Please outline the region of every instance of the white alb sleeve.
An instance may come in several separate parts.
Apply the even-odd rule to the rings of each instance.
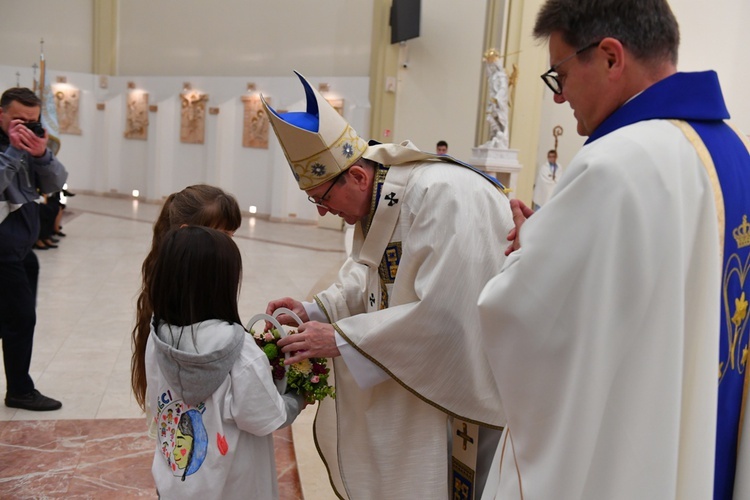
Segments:
[[[336,344],[339,349],[342,358],[360,388],[364,389],[372,387],[391,378],[380,367],[368,359],[348,343],[338,332],[334,332],[335,336]],[[304,307],[310,321],[315,321],[327,323],[328,321],[324,313],[315,302],[301,302]]]

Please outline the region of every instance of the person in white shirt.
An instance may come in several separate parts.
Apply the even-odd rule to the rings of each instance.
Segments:
[[[533,192],[533,209],[536,210],[547,203],[553,192],[563,173],[561,165],[557,163],[557,153],[554,149],[547,152],[547,161],[539,166]]]

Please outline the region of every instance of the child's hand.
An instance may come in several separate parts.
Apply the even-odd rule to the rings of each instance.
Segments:
[[[286,308],[294,312],[304,322],[310,321],[305,309],[301,302],[289,297],[285,297],[269,302],[266,310],[266,314],[271,315],[279,308]],[[297,321],[287,314],[281,314],[276,319],[283,325],[288,325],[297,326]],[[270,330],[274,326],[269,322],[267,320],[264,331]]]

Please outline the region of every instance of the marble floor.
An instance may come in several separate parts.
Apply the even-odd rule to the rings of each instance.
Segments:
[[[135,301],[140,283],[140,266],[150,246],[152,225],[161,206],[130,199],[93,196],[80,193],[69,200],[63,221],[65,234],[57,249],[37,250],[40,266],[36,332],[31,374],[39,391],[64,402],[62,410],[39,413],[0,406],[0,498],[112,498],[156,497],[150,470],[153,448],[145,433],[145,419],[130,392],[130,334],[134,321]],[[244,320],[264,310],[268,300],[285,296],[305,299],[329,281],[344,259],[344,233],[311,225],[280,223],[245,217],[234,238],[243,254],[243,281],[239,309]],[[311,433],[315,407],[307,407],[291,428],[274,434],[281,499],[322,499],[335,498],[329,487],[327,475],[315,451]],[[5,378],[0,376],[0,394],[5,395]]]

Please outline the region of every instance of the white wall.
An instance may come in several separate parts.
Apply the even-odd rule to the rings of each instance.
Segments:
[[[234,194],[246,212],[251,204],[257,207],[258,212],[278,219],[317,220],[317,211],[299,191],[273,133],[269,134],[270,149],[242,148],[243,106],[241,96],[246,93],[248,83],[253,82],[275,109],[301,109],[305,91],[296,76],[280,77],[110,77],[107,89],[100,88],[98,76],[82,73],[50,71],[47,76],[53,83],[57,76],[65,76],[68,84],[81,90],[80,117],[81,135],[62,135],[59,157],[70,173],[68,182],[71,189],[107,193],[130,194],[135,188],[147,199],[158,200],[191,184],[208,183],[217,185]],[[369,79],[365,77],[310,77],[311,84],[328,83],[331,88],[326,97],[344,100],[346,119],[364,135],[368,135],[369,111]],[[190,82],[193,89],[209,95],[207,106],[219,108],[219,114],[206,116],[205,144],[184,144],[179,141],[181,103],[179,95],[185,82]],[[149,105],[157,105],[158,111],[149,113],[148,140],[124,139],[127,84],[132,81],[138,89],[149,93]],[[0,66],[0,86],[6,88],[14,85],[16,71],[24,70],[13,66]],[[97,110],[97,103],[104,103],[105,110]]]

